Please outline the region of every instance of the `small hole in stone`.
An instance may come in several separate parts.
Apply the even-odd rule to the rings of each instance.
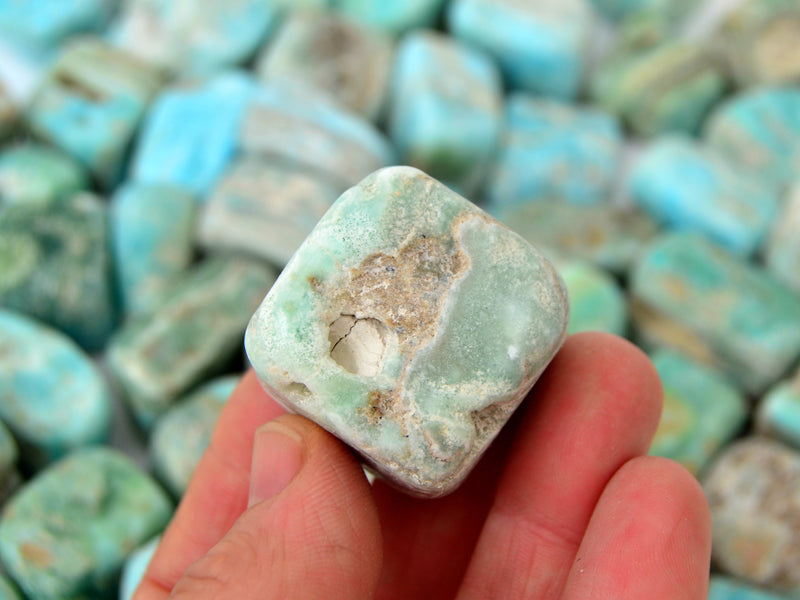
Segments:
[[[369,318],[359,319],[352,315],[343,314],[330,325],[329,334],[329,341],[331,345],[330,354],[334,361],[348,371],[358,375],[374,376],[379,373],[388,335],[388,329],[381,321]]]
[[[307,397],[311,395],[311,393],[307,386],[302,383],[298,382],[291,382],[284,387],[284,392],[288,395],[297,395]]]

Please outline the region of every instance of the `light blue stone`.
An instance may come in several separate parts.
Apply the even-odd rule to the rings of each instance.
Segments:
[[[456,37],[486,50],[497,58],[509,87],[566,100],[574,98],[580,90],[592,33],[593,17],[590,5],[584,0],[453,0],[449,3],[447,18],[449,28]]]
[[[614,20],[619,20],[645,13],[656,14],[663,14],[667,19],[676,20],[682,17],[696,5],[695,0],[591,0],[592,4],[605,16]]]
[[[489,203],[496,206],[539,200],[557,200],[583,205],[609,200],[618,168],[622,142],[621,128],[616,118],[588,107],[579,107],[541,98],[515,93],[507,99],[505,111],[505,130],[487,187],[486,197]]]
[[[21,458],[26,465],[37,468],[77,448],[106,441],[111,425],[111,397],[101,373],[85,354],[69,339],[56,331],[16,313],[0,310],[0,417],[14,434],[22,449]]]
[[[335,9],[351,19],[377,29],[398,35],[402,34],[410,30],[425,27],[434,27],[445,0],[383,0],[379,2],[372,0],[333,0]]]
[[[731,578],[719,575],[711,575],[708,600],[786,600],[787,596],[781,594],[776,592],[770,592]]]
[[[72,158],[58,149],[33,143],[28,143],[7,147],[0,155],[0,205],[9,205],[19,203],[34,203],[47,204],[53,201],[70,195],[89,186],[85,170]]]
[[[757,406],[755,417],[757,430],[771,437],[775,438],[800,450],[800,371],[793,379],[784,381],[771,388],[761,400]]]
[[[780,280],[800,294],[800,234],[800,180],[791,190],[775,221],[767,244],[764,258],[768,269]]]
[[[558,264],[558,269],[565,282],[569,296],[570,307],[568,335],[584,331],[602,331],[622,336],[626,335],[628,318],[627,301],[620,286],[611,275],[590,264],[577,261],[569,261],[565,264]]]
[[[497,145],[501,126],[502,92],[499,72],[490,57],[481,51],[456,40],[431,31],[409,33],[398,46],[394,70],[388,128],[401,162],[418,168],[467,196],[472,196],[481,184]]]
[[[122,572],[120,585],[119,600],[131,600],[138,586],[143,578],[149,564],[160,542],[161,536],[159,535],[146,544],[135,551],[129,557],[125,563]]]
[[[162,185],[130,184],[117,190],[111,201],[111,236],[117,286],[121,308],[124,314],[143,312],[154,306],[173,279],[188,267],[193,257],[193,242],[196,206],[194,198],[181,189]]]
[[[146,118],[134,156],[132,168],[132,179],[138,183],[171,185],[184,188],[202,199],[213,187],[236,153],[243,116],[257,88],[252,79],[243,73],[226,73],[204,83],[174,87],[165,91],[154,103]]]
[[[0,600],[24,600],[20,593],[18,592],[16,587],[11,580],[4,576],[0,575]]]
[[[771,190],[740,171],[712,149],[685,137],[675,136],[661,139],[653,143],[638,160],[627,184],[631,198],[662,223],[673,228],[701,233],[738,256],[750,256],[763,244],[778,207],[778,197]]]
[[[109,21],[118,0],[0,0],[0,32],[8,38],[25,45],[37,48],[55,46],[69,36],[80,32],[99,31]]]

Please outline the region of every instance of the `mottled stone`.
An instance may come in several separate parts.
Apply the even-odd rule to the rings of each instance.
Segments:
[[[111,284],[111,260],[108,245],[107,208],[99,199],[91,194],[80,194],[48,204],[18,204],[0,210],[0,306],[25,313],[52,325],[68,334],[87,350],[97,350],[103,346],[115,323]]]
[[[725,92],[727,87],[726,75],[718,57],[709,49],[699,44],[686,41],[664,43],[653,48],[613,56],[598,69],[592,80],[592,97],[606,110],[620,116],[635,134],[647,137],[670,132],[696,133],[709,111]]]
[[[108,23],[118,0],[0,0],[0,32],[9,39],[29,47],[44,48],[56,46],[70,35],[83,32],[99,31]]]
[[[371,0],[334,0],[336,10],[350,19],[389,33],[399,35],[413,29],[435,26],[445,0],[385,0],[378,2]]]
[[[609,200],[618,167],[622,143],[621,127],[615,118],[591,108],[565,104],[541,98],[516,93],[507,98],[505,110],[505,129],[487,186],[486,198],[493,205],[515,204],[539,200],[558,200],[583,205]]]
[[[482,182],[498,142],[501,124],[502,99],[500,74],[490,57],[481,51],[432,30],[408,33],[398,47],[393,76],[389,118],[389,133],[399,153],[400,162],[419,168],[464,194],[472,196]]]
[[[766,246],[765,261],[767,268],[779,279],[800,294],[800,234],[800,181],[799,179],[790,192],[774,223]]]
[[[155,474],[170,492],[177,498],[183,497],[193,472],[209,443],[214,427],[223,408],[239,381],[239,376],[226,376],[211,381],[184,398],[180,399],[157,421],[150,438],[149,451]]]
[[[800,355],[800,298],[760,268],[739,260],[698,234],[673,233],[657,238],[643,253],[631,274],[632,315],[644,345],[662,345],[676,349],[701,362],[720,369],[751,393],[757,394],[784,375]]]
[[[318,221],[346,187],[322,174],[313,172],[301,166],[270,160],[257,156],[244,156],[237,161],[220,183],[205,206],[198,230],[198,238],[203,246],[210,249],[242,251],[264,259],[282,268],[312,230]]]
[[[694,475],[701,473],[715,453],[738,434],[742,429],[748,416],[748,406],[742,393],[721,374],[679,353],[668,350],[659,350],[651,355],[651,359],[661,378],[664,394],[664,402],[661,419],[650,449],[650,454],[669,458],[682,464]]]
[[[717,567],[727,574],[780,591],[800,592],[800,495],[796,492],[800,487],[800,455],[776,442],[758,438],[748,438],[728,446],[713,464],[703,482],[712,517],[712,558]]]
[[[591,7],[586,0],[453,0],[448,7],[447,21],[454,36],[489,51],[497,60],[510,87],[565,100],[574,98],[580,90],[590,47],[593,18]]]
[[[0,84],[0,143],[11,135],[17,126],[18,116],[18,112],[15,104],[9,96],[1,81]]]
[[[17,470],[18,448],[16,443],[11,433],[0,419],[0,508],[15,490],[21,480]],[[1,383],[3,378],[2,373],[3,366],[0,360],[0,381]],[[2,600],[2,589],[0,586],[0,600]],[[0,383],[0,390],[5,386]],[[0,319],[2,319],[2,314],[0,311]],[[3,345],[0,341],[0,349]]]
[[[243,73],[234,72],[221,75],[206,82],[185,84],[165,90],[154,103],[144,124],[133,160],[132,179],[141,183],[170,185],[184,188],[202,198],[210,191],[236,154],[243,117],[255,94],[256,86],[252,79]]]
[[[172,506],[165,492],[147,475],[122,454],[108,448],[96,448],[76,452],[41,473],[18,492],[4,510],[0,524],[0,557],[11,575],[29,597],[44,600],[70,600],[115,597],[121,568],[131,549],[140,545],[162,530],[171,516]]]
[[[357,450],[372,468],[405,491],[420,496],[440,496],[453,490],[464,478],[556,352],[565,337],[568,307],[564,283],[544,257],[517,235],[432,178],[411,167],[393,167],[376,172],[339,199],[300,248],[254,316],[246,334],[247,353],[263,385],[283,406],[314,420]]]
[[[143,577],[162,537],[159,535],[143,546],[134,551],[126,561],[122,571],[120,585],[119,600],[132,600],[134,594]]]
[[[781,441],[800,450],[800,371],[793,379],[783,381],[771,388],[760,401],[756,409],[755,418],[756,428],[758,432]]]
[[[21,203],[33,203],[48,204],[57,199],[63,198],[89,186],[85,170],[72,158],[58,149],[33,143],[7,147],[0,154],[0,206]]]
[[[380,116],[385,101],[394,53],[393,45],[388,37],[335,14],[316,11],[298,11],[290,14],[262,55],[257,68],[260,77],[267,81],[292,80],[322,90],[345,108],[374,121]]]
[[[684,136],[670,136],[659,139],[649,146],[638,160],[627,182],[628,192],[632,199],[663,224],[675,229],[699,232],[738,256],[752,256],[765,240],[770,226],[778,208],[779,197],[770,189],[740,170],[713,149]]]
[[[568,290],[570,307],[568,335],[584,331],[602,331],[624,336],[627,330],[628,313],[626,298],[620,286],[610,274],[590,264],[577,261],[570,261],[565,264],[557,266]]]
[[[248,319],[274,281],[274,273],[263,264],[232,257],[212,257],[179,278],[165,291],[160,305],[128,322],[111,342],[107,355],[109,367],[124,391],[136,419],[144,428],[149,429],[160,414],[164,413],[175,400],[195,385],[222,369],[240,347]]]
[[[756,588],[734,579],[718,575],[711,575],[708,600],[785,600],[786,597],[780,594],[766,591],[762,589]]]
[[[672,19],[682,18],[695,4],[695,0],[591,0],[592,4],[605,16],[615,20],[619,20],[639,14],[656,12],[665,13]]]
[[[169,284],[190,265],[193,255],[193,241],[195,225],[195,199],[182,189],[163,185],[129,184],[116,191],[111,202],[110,218],[112,238],[112,247],[117,287],[121,309],[125,314],[142,312],[154,307]]]
[[[0,575],[0,600],[24,600],[11,580],[4,576]]]
[[[28,125],[35,135],[59,147],[77,159],[106,187],[114,186],[122,176],[129,146],[150,100],[157,92],[162,82],[160,73],[147,64],[124,52],[114,48],[97,38],[83,38],[69,43],[62,52],[49,74],[41,84],[30,104],[27,114]]]

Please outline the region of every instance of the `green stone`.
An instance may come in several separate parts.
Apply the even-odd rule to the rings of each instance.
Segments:
[[[0,576],[0,600],[23,600],[22,596],[19,593],[11,580],[1,575]]]
[[[240,348],[248,320],[276,277],[271,269],[260,263],[234,257],[212,257],[182,276],[164,293],[162,302],[152,310],[130,320],[112,340],[107,354],[109,367],[125,393],[136,419],[145,428],[149,429],[159,415],[165,412],[175,400],[195,385],[223,369]]]
[[[49,204],[55,200],[69,196],[89,186],[86,174],[82,167],[69,156],[54,148],[36,144],[26,144],[7,148],[0,155],[0,205],[9,205],[19,203],[34,203]]]
[[[800,295],[800,236],[798,232],[800,228],[800,179],[788,195],[787,199],[774,223],[765,251],[765,262],[767,267],[773,274]]]
[[[3,87],[2,83],[0,83],[0,143],[9,137],[16,127],[18,115],[15,105]]]
[[[564,280],[569,294],[570,308],[568,335],[584,331],[602,331],[622,336],[626,335],[628,320],[627,302],[621,287],[610,274],[590,264],[573,260],[559,266],[559,271]]]
[[[264,387],[287,408],[310,418],[356,449],[371,467],[403,490],[419,496],[440,496],[453,490],[466,476],[566,338],[568,305],[563,281],[542,255],[516,234],[432,178],[411,167],[392,167],[376,172],[341,196],[305,241],[251,320],[246,337],[246,351]]]
[[[20,477],[16,467],[18,456],[18,450],[16,442],[7,427],[0,420],[0,508],[20,482]],[[2,595],[0,592],[0,599]]]
[[[800,370],[793,379],[781,382],[769,390],[759,403],[755,412],[756,429],[761,433],[779,440],[800,450]]]
[[[6,506],[0,521],[0,555],[6,568],[28,597],[40,600],[71,600],[115,597],[121,568],[129,553],[164,528],[172,513],[172,504],[165,492],[148,476],[123,455],[111,449],[97,448],[79,451],[48,468],[23,487]]]

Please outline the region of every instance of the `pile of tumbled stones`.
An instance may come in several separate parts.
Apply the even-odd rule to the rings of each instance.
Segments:
[[[665,409],[652,452],[683,462],[703,483],[713,514],[713,572],[710,598],[717,600],[782,598],[800,594],[800,109],[800,0],[748,0],[736,4],[700,37],[683,26],[699,6],[691,0],[130,0],[0,0],[1,41],[44,73],[26,102],[0,93],[0,598],[129,597],[205,446],[216,418],[244,368],[241,342],[247,322],[279,272],[336,197],[370,173],[390,164],[413,164],[455,189],[545,251],[565,278],[572,304],[569,331],[604,330],[627,336],[649,352],[664,382]],[[111,444],[114,398],[121,396],[148,449],[147,470]]]

